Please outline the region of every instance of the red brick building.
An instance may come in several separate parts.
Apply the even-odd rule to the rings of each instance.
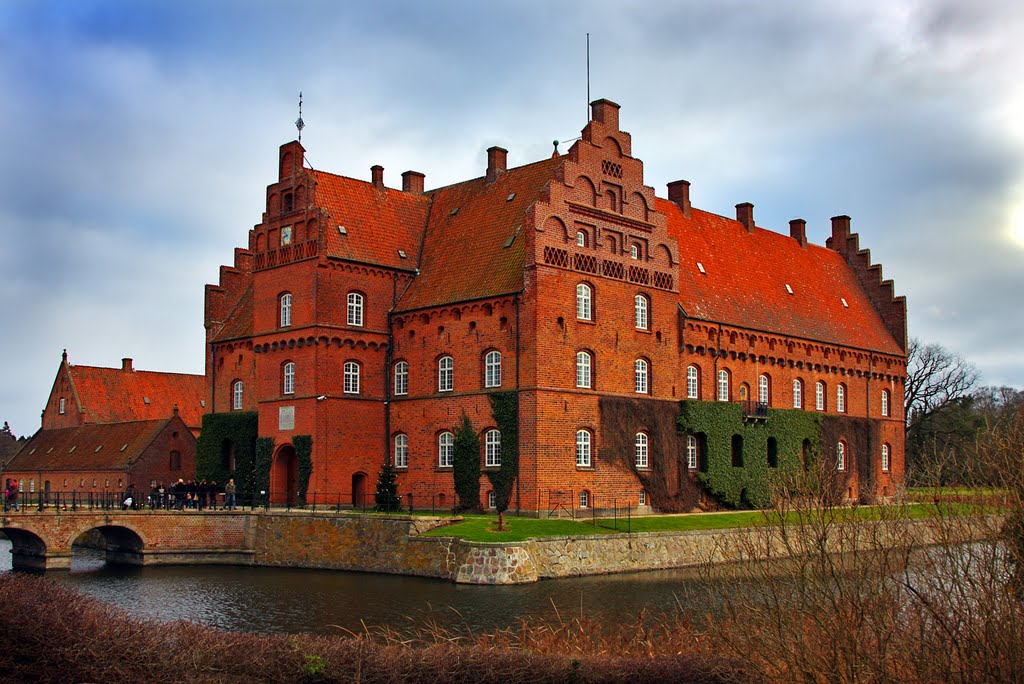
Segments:
[[[208,398],[213,411],[256,410],[260,434],[275,440],[270,489],[279,499],[296,491],[295,434],[313,437],[311,491],[356,501],[370,493],[385,458],[398,467],[400,492],[418,507],[453,504],[451,433],[464,413],[480,436],[482,469],[499,464],[502,436],[493,416],[488,394],[514,390],[518,400],[518,477],[512,507],[541,513],[562,506],[648,505],[641,476],[653,458],[672,458],[696,476],[702,460],[689,436],[670,449],[658,437],[673,432],[675,409],[683,401],[727,401],[861,419],[822,440],[821,449],[846,476],[847,496],[863,498],[890,491],[903,473],[902,405],[906,342],[905,304],[859,244],[848,217],[835,217],[826,247],[808,244],[803,221],[792,221],[789,236],[756,227],[751,204],[738,204],[735,220],[692,208],[687,181],[670,182],[665,200],[644,184],[643,163],[631,155],[631,136],[619,129],[619,105],[603,99],[592,103],[592,118],[568,153],[509,170],[503,148],[490,148],[481,177],[426,192],[424,174],[407,170],[400,190],[386,187],[382,168],[374,165],[367,182],[306,168],[298,141],[281,146],[278,181],[269,186],[262,220],[206,292]],[[634,426],[602,420],[602,399],[625,398],[640,406]],[[844,435],[858,424],[871,426],[871,440]],[[491,486],[481,477],[480,499],[487,505]],[[862,473],[871,473],[871,492],[861,491]]]

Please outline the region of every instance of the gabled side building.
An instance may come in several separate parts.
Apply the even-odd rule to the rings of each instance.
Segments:
[[[383,462],[394,464],[405,504],[427,508],[455,504],[453,458],[456,427],[465,415],[480,442],[480,504],[493,507],[502,463],[517,459],[510,508],[542,515],[562,509],[630,507],[681,510],[703,503],[755,504],[764,500],[761,484],[775,471],[824,458],[836,475],[841,498],[867,500],[893,493],[903,474],[902,406],[906,359],[906,305],[870,258],[845,216],[834,217],[826,246],[809,244],[804,221],[793,220],[786,235],[756,226],[752,204],[738,204],[733,218],[693,208],[688,181],[670,182],[665,198],[645,183],[643,162],[632,156],[632,137],[619,127],[619,105],[598,99],[581,136],[565,154],[509,169],[506,149],[491,147],[479,178],[427,191],[424,173],[405,171],[400,189],[386,186],[383,167],[373,166],[368,182],[308,168],[298,141],[281,146],[277,181],[268,187],[262,220],[206,292],[207,396],[211,412],[257,411],[259,435],[274,441],[269,487],[275,500],[291,500],[302,489],[358,505],[370,495]],[[297,435],[313,439],[308,482],[300,482]],[[512,422],[496,405],[514,408]]]

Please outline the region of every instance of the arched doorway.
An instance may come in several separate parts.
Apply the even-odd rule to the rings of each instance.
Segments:
[[[271,470],[271,503],[292,506],[296,504],[298,496],[297,487],[297,457],[293,444],[284,444],[276,452]]]
[[[352,475],[352,502],[353,508],[360,509],[366,507],[368,503],[366,487],[367,478],[366,473],[358,472]]]

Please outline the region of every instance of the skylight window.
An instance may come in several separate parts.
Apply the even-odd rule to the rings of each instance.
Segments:
[[[125,451],[128,445],[127,446],[127,443],[121,447],[120,451]]]
[[[98,445],[94,452],[95,453],[99,453],[100,451],[103,447],[103,445]]]
[[[516,237],[516,233],[512,233],[506,240],[503,246],[506,248],[510,247],[513,243]]]
[[[73,445],[69,450],[68,452],[69,454],[74,452],[77,447],[77,445]]]
[[[149,398],[144,396],[143,399],[145,405],[150,405],[150,400]]]
[[[791,286],[787,283],[785,286],[787,292],[792,295],[794,292]]]
[[[508,202],[513,200],[515,198],[516,194],[516,193],[513,192],[508,196],[506,201]]]
[[[705,268],[701,262],[697,262],[697,268],[700,273],[706,276],[706,272]]]
[[[450,213],[450,216],[454,216],[458,213],[459,209],[458,207],[454,208],[453,208]]]
[[[407,258],[407,256],[404,250],[399,249],[398,251],[398,255],[403,259]]]
[[[343,225],[338,225],[338,230],[339,234],[343,235],[347,235],[347,230],[345,226]]]
[[[849,308],[849,305],[846,299],[845,298],[841,298],[841,302],[844,307],[845,308]]]

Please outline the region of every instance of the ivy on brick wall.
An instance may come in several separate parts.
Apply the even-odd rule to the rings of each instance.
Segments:
[[[776,475],[787,470],[793,471],[804,467],[804,459],[819,453],[821,440],[821,417],[815,413],[797,410],[769,409],[767,420],[744,420],[741,405],[723,402],[683,401],[680,408],[679,425],[683,432],[697,437],[700,445],[700,478],[710,493],[732,506],[764,508],[771,504],[771,488]]]
[[[454,487],[458,500],[457,508],[460,512],[465,511],[481,512],[479,489],[481,469],[480,464],[480,441],[468,416],[463,412],[460,424],[454,431],[453,458],[453,469]]]
[[[518,470],[518,425],[517,392],[492,393],[489,396],[496,425],[501,435],[501,467],[497,470],[488,470],[486,474],[492,485],[495,496],[497,512],[501,513],[508,509]]]
[[[312,447],[312,438],[308,435],[298,435],[292,438],[292,443],[295,449],[297,461],[298,489],[298,494],[300,502],[304,505],[306,501],[309,483],[312,471],[312,461],[311,457]]]
[[[230,412],[204,415],[196,452],[196,475],[198,479],[226,483],[229,478],[235,478],[238,493],[244,496],[252,493],[255,487],[255,450],[258,431],[257,412]],[[230,468],[233,456],[234,469]]]
[[[255,451],[255,462],[253,484],[253,491],[257,496],[261,491],[269,492],[270,488],[270,472],[274,448],[274,442],[273,438],[267,437],[260,437],[256,440]]]
[[[830,415],[822,417],[822,451],[826,458],[826,466],[834,472],[836,468],[836,445],[842,440],[846,445],[846,467],[844,471],[835,471],[835,477],[828,480],[829,485],[833,490],[834,502],[839,503],[847,499],[855,474],[859,481],[858,489],[861,503],[873,503],[876,484],[874,463],[881,460],[881,440],[879,424],[868,419],[845,416]]]

